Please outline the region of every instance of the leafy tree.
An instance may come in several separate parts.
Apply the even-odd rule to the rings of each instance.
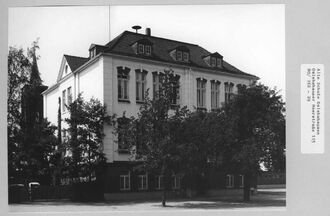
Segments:
[[[26,54],[22,48],[18,49],[10,46],[8,58],[8,162],[9,178],[15,181],[38,179],[44,182],[49,182],[50,168],[50,161],[51,153],[55,144],[54,140],[55,138],[54,133],[55,127],[45,120],[42,119],[40,107],[42,107],[42,99],[41,92],[47,88],[42,84],[37,64],[38,57],[36,52],[39,48],[37,40],[32,43],[31,48],[28,48]],[[39,179],[42,175],[47,178]]]
[[[144,102],[141,106],[137,118],[131,117],[125,126],[120,127],[116,130],[119,137],[123,137],[126,139],[119,139],[120,144],[125,141],[127,146],[129,146],[136,160],[143,162],[143,166],[149,170],[160,170],[159,174],[163,176],[164,181],[164,185],[162,201],[162,205],[166,207],[166,195],[169,189],[172,174],[179,170],[180,158],[180,152],[177,144],[179,131],[178,129],[188,112],[186,107],[181,108],[177,105],[173,105],[174,98],[176,98],[176,93],[179,86],[175,79],[173,71],[169,70],[165,70],[163,75],[159,75],[160,81],[159,90],[152,100],[147,94]]]
[[[66,167],[68,170],[70,177],[74,179],[78,179],[82,177],[88,177],[89,181],[92,181],[93,176],[98,166],[103,164],[105,161],[105,157],[103,151],[103,139],[105,135],[103,131],[104,124],[111,123],[111,117],[106,114],[106,107],[97,99],[93,98],[86,102],[80,94],[77,99],[68,106],[70,117],[64,120],[68,123],[69,138],[65,141],[64,141],[66,149],[70,151],[71,155],[66,158]]]
[[[8,171],[9,177],[18,178],[18,176],[22,171],[22,167],[24,163],[21,159],[24,153],[21,149],[22,149],[22,136],[20,123],[21,121],[21,102],[20,104],[22,94],[21,89],[28,83],[29,77],[29,72],[31,65],[28,57],[24,55],[24,50],[21,48],[9,47],[8,64],[8,77],[7,100],[8,111],[7,118],[8,146]]]
[[[225,112],[233,127],[234,139],[226,150],[225,154],[231,162],[239,167],[244,174],[244,200],[247,201],[250,199],[250,193],[251,179],[258,171],[262,162],[266,163],[270,167],[278,168],[282,166],[280,161],[284,160],[285,138],[285,127],[284,104],[279,94],[275,91],[261,84],[256,84],[248,88],[241,86],[238,93],[225,108]]]

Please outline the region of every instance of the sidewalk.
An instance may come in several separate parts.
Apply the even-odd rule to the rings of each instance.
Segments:
[[[115,202],[83,203],[75,203],[68,201],[42,202],[37,202],[22,204],[16,204],[10,205],[10,212],[73,212],[96,211],[94,212],[103,211],[143,211],[158,210],[156,211],[173,210],[177,211],[180,210],[245,210],[247,209],[252,210],[285,210],[286,200],[285,201],[286,195],[282,188],[280,191],[276,191],[263,189],[256,195],[251,196],[251,201],[247,203],[242,202],[242,197],[222,197],[202,198],[198,198],[191,200],[184,199],[176,200],[169,200],[165,208],[161,206],[161,200],[157,201],[140,202]]]

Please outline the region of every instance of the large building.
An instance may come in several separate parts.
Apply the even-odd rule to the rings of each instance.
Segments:
[[[196,108],[207,110],[217,109],[228,100],[233,93],[237,92],[237,85],[244,85],[248,86],[258,78],[253,75],[243,72],[227,62],[218,52],[210,52],[198,45],[152,36],[151,31],[148,27],[145,34],[136,33],[128,31],[124,32],[105,45],[92,44],[89,49],[89,57],[81,57],[64,55],[61,64],[56,84],[43,92],[44,100],[44,117],[53,123],[57,125],[59,103],[62,107],[62,121],[68,114],[65,106],[77,97],[80,92],[86,100],[92,97],[98,98],[102,103],[106,105],[108,114],[116,114],[120,116],[125,112],[126,116],[136,115],[144,99],[146,90],[149,89],[149,96],[153,97],[159,86],[159,75],[166,70],[172,70],[176,76],[180,86],[174,104],[185,105],[192,110]],[[131,170],[132,162],[129,155],[124,146],[120,146],[115,140],[116,138],[110,126],[105,128],[104,149],[108,165],[106,175],[107,182],[105,186],[105,192],[148,190],[160,189],[162,185],[161,176],[151,177],[144,173],[135,173]],[[234,176],[228,175],[224,184],[230,187],[241,184],[234,180]],[[174,177],[173,188],[179,187],[179,180]],[[64,121],[61,126],[65,128]]]

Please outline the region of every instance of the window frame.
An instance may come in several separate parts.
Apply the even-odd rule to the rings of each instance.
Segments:
[[[183,61],[183,52],[180,50],[176,50],[176,60],[179,61]]]
[[[233,174],[227,174],[226,177],[226,188],[234,188],[235,183],[234,180],[235,182],[234,175]]]
[[[125,137],[124,134],[121,134],[120,131],[119,131],[117,137],[117,142],[118,148],[117,148],[119,153],[129,153],[129,147],[126,142],[124,138],[123,140],[122,137]],[[130,119],[123,116],[124,117],[117,118],[117,125],[118,129],[120,129],[121,125],[129,124]]]
[[[141,43],[138,43],[138,49],[137,47],[138,53],[139,54],[145,54],[145,45]]]
[[[171,187],[172,189],[176,190],[181,188],[181,176],[177,174],[173,174],[172,176]]]
[[[205,109],[206,107],[206,86],[207,80],[205,79],[197,78],[197,96],[196,94],[197,100],[197,108],[200,108]]]
[[[244,180],[244,175],[240,174],[239,177],[239,186],[240,188],[244,188],[244,182],[245,178]]]
[[[129,191],[131,188],[130,173],[130,172],[129,170],[127,174],[122,174],[119,176],[120,180],[119,180],[120,182],[119,187],[121,192],[122,191]],[[128,187],[125,186],[127,186],[126,182],[127,184],[126,180],[128,179]],[[124,180],[123,185],[122,184],[122,179]]]
[[[63,112],[66,112],[66,107],[67,109],[66,104],[66,89],[65,89],[63,90],[62,91],[62,108]]]
[[[182,56],[182,60],[185,62],[189,62],[189,52],[183,52]]]
[[[122,67],[117,67],[117,95],[118,101],[129,101],[129,84],[130,78],[129,73],[130,69],[128,68],[123,69]]]
[[[151,45],[145,45],[145,54],[147,55],[151,55],[152,51]]]
[[[220,84],[222,84],[218,81],[212,80],[211,83],[211,109],[214,110],[215,110],[220,108]]]
[[[73,99],[72,94],[72,87],[71,86],[67,88],[67,102],[68,106],[70,106],[72,102]]]
[[[146,70],[142,70],[138,69],[137,71],[136,69],[136,93],[136,102],[144,102],[146,96],[147,86],[147,72]]]
[[[136,177],[138,177],[138,190],[148,190],[148,174],[147,172],[144,174],[140,174]],[[142,185],[141,183],[142,181]]]
[[[157,175],[156,178],[156,183],[157,181],[155,189],[157,190],[161,190],[164,189],[164,175]]]

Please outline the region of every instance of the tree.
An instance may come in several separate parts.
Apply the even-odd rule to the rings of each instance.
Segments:
[[[279,94],[275,91],[261,84],[256,84],[248,88],[241,86],[238,93],[224,108],[227,116],[233,127],[234,139],[226,150],[225,154],[230,157],[231,162],[239,167],[244,174],[244,200],[247,201],[250,199],[251,176],[255,175],[260,168],[260,164],[264,162],[270,167],[276,168],[282,166],[280,161],[285,159],[284,153],[285,145],[285,127],[284,104]]]
[[[9,178],[16,182],[26,181],[34,179],[38,179],[44,182],[49,182],[47,178],[39,179],[43,176],[45,177],[50,175],[50,162],[51,152],[56,144],[54,141],[55,137],[53,133],[56,128],[50,124],[47,120],[42,119],[42,97],[41,92],[47,88],[42,84],[37,64],[38,57],[36,52],[39,48],[37,40],[32,43],[31,48],[28,48],[26,54],[22,48],[18,49],[14,47],[10,47],[8,58],[8,162]]]
[[[105,135],[103,131],[104,124],[111,124],[111,117],[106,114],[106,107],[97,99],[93,98],[86,102],[80,94],[79,94],[77,99],[68,106],[70,117],[65,119],[69,126],[67,130],[69,133],[69,139],[63,141],[65,144],[65,148],[71,152],[70,156],[66,158],[66,166],[72,179],[77,179],[86,178],[91,182],[95,174],[96,169],[105,162],[105,157],[103,151],[103,139]]]
[[[166,196],[170,183],[172,174],[178,171],[180,160],[179,149],[177,143],[179,130],[181,123],[189,111],[185,107],[181,108],[173,103],[176,97],[176,93],[179,86],[172,70],[165,70],[164,73],[159,75],[160,86],[158,92],[155,92],[154,98],[150,99],[147,93],[144,103],[141,106],[137,118],[131,117],[125,126],[117,127],[117,132],[119,139],[119,144],[126,143],[130,148],[136,160],[141,161],[146,169],[151,170],[160,170],[159,174],[163,176],[164,182],[164,186],[162,200],[162,205],[166,207]],[[121,139],[122,136],[126,139]]]

